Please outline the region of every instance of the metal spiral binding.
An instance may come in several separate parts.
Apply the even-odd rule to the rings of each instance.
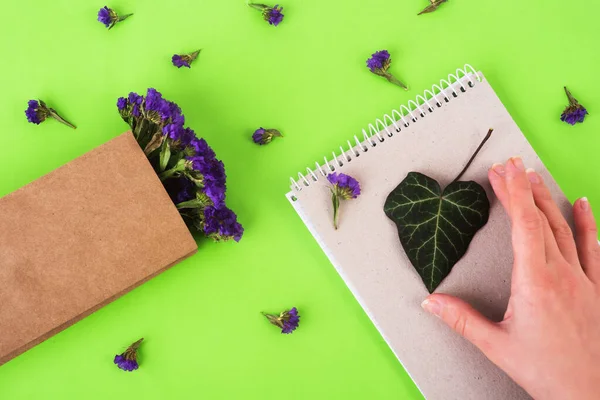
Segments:
[[[450,88],[453,99],[459,96],[452,84],[459,83],[461,92],[466,92],[466,88],[461,81],[460,76],[469,80],[468,86],[472,88],[475,84],[467,71],[472,71],[471,75],[475,75],[477,81],[481,82],[481,77],[471,65],[465,64],[463,68],[457,68],[455,74],[449,74],[447,79],[441,79],[439,84],[434,84],[431,90],[425,90],[423,95],[417,95],[415,100],[409,100],[407,105],[401,105],[399,109],[392,110],[391,115],[385,114],[382,119],[376,119],[375,124],[368,124],[369,134],[365,129],[361,129],[365,141],[361,142],[355,134],[354,138],[357,146],[362,152],[367,152],[369,147],[376,147],[377,142],[385,142],[385,137],[379,133],[386,131],[388,138],[395,134],[389,130],[392,125],[396,133],[401,132],[401,126],[406,127],[418,120],[414,113],[418,111],[418,116],[422,118],[427,117],[423,107],[427,109],[428,113],[433,113],[435,109],[430,102],[434,99],[436,108],[441,108],[443,104],[438,98],[442,94],[444,103],[448,103],[451,99],[446,92]],[[331,152],[333,157],[330,162],[325,155],[323,167],[317,161],[314,171],[307,167],[306,176],[299,172],[297,181],[290,177],[292,187],[301,192],[302,188],[298,183],[303,183],[306,187],[310,186],[310,181],[317,182],[320,177],[314,172],[318,172],[324,177],[335,171],[337,167],[343,167],[344,163],[360,156],[359,152],[348,139],[348,152],[340,145],[340,157],[336,156],[335,152]]]

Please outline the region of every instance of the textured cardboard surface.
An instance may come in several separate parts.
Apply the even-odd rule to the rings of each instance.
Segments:
[[[333,230],[330,194],[326,180],[317,170],[315,182],[311,174],[307,176],[308,187],[301,179],[298,183],[302,190],[293,189],[287,196],[330,260],[426,398],[435,400],[468,399],[504,400],[529,398],[527,394],[474,347],[420,307],[428,292],[402,249],[394,223],[384,215],[383,205],[388,194],[412,171],[421,172],[437,180],[443,188],[455,178],[491,127],[495,131],[461,180],[475,180],[485,188],[491,203],[489,222],[476,234],[467,252],[435,292],[454,294],[464,299],[490,318],[501,321],[509,299],[512,264],[511,234],[509,220],[489,185],[486,172],[493,163],[506,161],[510,156],[521,155],[526,165],[541,173],[565,215],[570,214],[570,204],[491,88],[485,78],[471,89],[466,85],[468,79],[462,79],[467,91],[462,94],[454,84],[459,97],[453,98],[448,88],[449,104],[439,96],[442,106],[421,117],[415,112],[417,122],[412,122],[398,134],[390,127],[393,137],[389,138],[385,130],[381,131],[384,143],[373,137],[376,147],[367,144],[367,153],[355,148],[361,155],[349,162],[340,157],[344,165],[340,167],[335,163],[336,170],[355,177],[361,183],[362,193],[357,199],[341,202],[339,231]]]
[[[0,199],[0,365],[69,326],[195,252],[198,247],[131,132],[127,132],[18,190]]]

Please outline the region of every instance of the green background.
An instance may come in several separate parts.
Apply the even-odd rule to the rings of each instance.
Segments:
[[[571,200],[584,195],[600,208],[599,124],[598,75],[599,6],[586,0],[527,0],[451,0],[431,15],[415,15],[428,3],[424,0],[319,1],[315,0],[281,0],[286,18],[278,28],[270,26],[241,0],[114,1],[108,5],[122,13],[133,12],[134,16],[108,31],[95,19],[102,2],[56,0],[5,2],[0,30],[2,58],[0,195],[7,194],[127,130],[115,107],[117,97],[153,86],[182,107],[189,126],[209,141],[225,164],[228,175],[228,205],[237,212],[247,231],[239,244],[200,241],[198,254],[0,368],[0,399],[200,398],[205,399],[420,399],[418,391],[284,197],[291,176],[320,160],[379,116],[404,103],[466,62],[483,71],[508,109]],[[75,131],[50,120],[39,126],[27,123],[23,112],[29,98],[41,98],[79,127]],[[391,71],[411,86],[408,93],[369,73],[364,63],[372,52],[388,48],[393,58]],[[301,327],[292,335],[282,335],[260,315],[260,311],[277,312],[296,305],[302,314]],[[557,119],[567,102],[561,86],[568,85],[576,98],[591,111],[584,124],[572,128]],[[121,372],[112,363],[113,356],[142,335],[141,369],[132,373]],[[265,147],[254,146],[249,137],[258,126],[281,129],[285,137]],[[173,53],[190,52],[198,48],[204,49],[191,70],[174,68],[169,61]]]

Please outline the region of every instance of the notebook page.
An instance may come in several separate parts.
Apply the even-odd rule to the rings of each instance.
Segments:
[[[308,187],[300,179],[287,197],[388,344],[427,399],[475,399],[497,400],[529,398],[527,394],[469,343],[421,308],[420,304],[428,294],[419,276],[410,263],[400,243],[395,224],[382,212],[386,196],[412,171],[421,172],[437,180],[443,188],[456,177],[490,128],[494,128],[494,133],[461,180],[475,180],[485,188],[491,204],[489,221],[475,236],[467,252],[436,291],[457,296],[467,301],[489,318],[501,320],[509,299],[512,262],[511,236],[509,221],[501,205],[493,193],[487,178],[487,170],[494,162],[502,162],[512,156],[520,155],[526,164],[541,174],[565,215],[570,214],[570,204],[506,110],[483,75],[479,73],[482,78],[480,83],[471,75],[475,86],[469,87],[467,77],[460,79],[467,91],[461,93],[457,82],[453,85],[458,95],[455,99],[447,89],[449,103],[439,96],[442,106],[430,112],[424,107],[425,117],[414,111],[416,123],[407,118],[409,125],[396,134],[394,126],[380,132],[384,142],[373,136],[374,147],[366,143],[367,152],[354,148],[360,154],[349,162],[341,155],[342,167],[332,160],[335,170],[355,177],[361,183],[362,193],[357,199],[341,202],[339,230],[333,230],[331,198],[326,179],[316,170],[317,181],[307,174]],[[388,137],[387,131],[394,133],[393,137]]]

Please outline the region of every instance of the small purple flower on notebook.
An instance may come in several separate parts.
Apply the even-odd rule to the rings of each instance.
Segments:
[[[332,194],[333,214],[334,212],[333,218],[334,228],[338,230],[338,218],[339,214],[340,200],[344,200],[355,199],[360,195],[361,191],[359,182],[351,176],[341,173],[333,173],[326,176],[331,185],[330,189]]]
[[[372,73],[379,76],[386,78],[390,82],[404,89],[404,90],[408,90],[407,86],[396,78],[388,71],[391,64],[391,56],[387,50],[381,50],[372,54],[370,58],[367,61],[367,66]]]
[[[252,136],[254,143],[261,145],[265,145],[269,143],[276,137],[284,137],[278,130],[274,129],[265,129],[261,127],[254,132]]]
[[[114,360],[114,364],[116,364],[119,369],[130,372],[139,368],[139,364],[137,358],[137,353],[143,338],[142,338],[132,344],[122,353],[115,356]]]
[[[28,122],[38,125],[43,122],[48,118],[52,118],[74,129],[77,129],[74,125],[70,123],[63,118],[53,109],[49,107],[41,100],[29,100],[28,107],[25,112]]]
[[[283,8],[278,5],[271,7],[263,4],[249,3],[248,5],[253,8],[261,11],[264,20],[268,22],[271,25],[276,26],[283,21],[284,16],[282,13]]]
[[[133,15],[134,14],[127,14],[120,16],[112,9],[105,6],[99,10],[98,15],[98,21],[105,25],[109,30],[113,28],[115,24],[124,20]]]
[[[568,89],[564,87],[565,92],[568,98],[569,104],[564,110],[560,117],[561,121],[565,122],[571,125],[575,125],[577,123],[583,123],[584,119],[588,112],[572,95]]]
[[[191,67],[191,63],[196,60],[201,50],[198,50],[188,54],[176,54],[172,56],[172,64],[178,68],[185,67],[189,68]]]
[[[268,319],[270,323],[280,328],[282,334],[289,334],[296,330],[299,325],[300,317],[295,306],[292,309],[281,312],[279,315],[276,315],[265,313],[262,314]]]

